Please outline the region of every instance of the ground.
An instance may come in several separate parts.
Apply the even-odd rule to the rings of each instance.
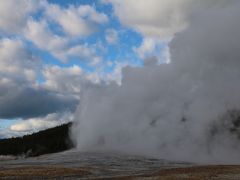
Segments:
[[[180,162],[169,161],[147,157],[120,154],[100,153],[86,153],[75,151],[67,151],[67,152],[41,156],[32,158],[22,159],[23,158],[0,161],[0,179],[75,179],[134,179],[132,180],[139,179],[147,180],[164,179],[170,180],[181,179],[223,179],[240,179],[240,166],[236,165],[202,165]]]

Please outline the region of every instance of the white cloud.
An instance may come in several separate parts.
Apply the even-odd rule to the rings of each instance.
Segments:
[[[67,62],[70,57],[76,57],[82,59],[91,61],[92,60],[97,57],[96,52],[95,54],[95,49],[91,47],[87,44],[77,44],[73,46],[71,44],[71,39],[68,37],[63,37],[55,34],[49,29],[48,24],[47,22],[43,20],[38,22],[33,20],[29,20],[26,28],[24,32],[26,38],[31,41],[37,46],[42,49],[47,51],[57,58],[61,61],[63,62]]]
[[[67,34],[74,36],[85,36],[90,34],[95,31],[96,27],[96,24],[102,24],[108,22],[108,18],[104,13],[100,13],[98,12],[92,7],[88,5],[82,5],[77,7],[73,6],[69,6],[69,7],[64,9],[57,5],[53,4],[46,4],[46,15],[53,20],[59,24]]]
[[[88,5],[83,5],[78,7],[78,12],[80,16],[86,19],[94,22],[97,23],[101,24],[106,23],[108,22],[108,18],[106,14],[97,12],[96,9]]]
[[[73,111],[75,107],[79,100],[71,94],[66,94],[60,93],[60,90],[52,91],[38,85],[39,76],[42,70],[42,65],[39,59],[32,55],[32,53],[26,49],[26,47],[20,39],[12,39],[6,38],[0,40],[0,90],[0,118],[21,118],[41,116],[54,112]]]
[[[17,0],[1,0],[0,3],[0,30],[2,30],[8,33],[20,33],[24,27],[28,18],[28,15],[32,12],[37,8],[37,1],[27,0],[15,1]]]
[[[78,58],[82,60],[87,60],[91,63],[90,64],[96,60],[94,59],[98,57],[97,56],[94,47],[91,46],[87,44],[80,44],[73,46],[71,48],[71,46],[60,52],[57,52],[56,56],[61,59],[66,59],[70,57],[74,57]]]
[[[122,77],[122,71],[125,67],[130,66],[127,62],[117,62],[115,63],[114,64],[114,70],[112,72],[105,74],[104,79],[106,79],[106,81],[111,82],[115,82],[119,85],[121,85]]]
[[[168,45],[165,45],[162,50],[160,55],[159,60],[160,64],[163,63],[167,63],[167,64],[171,62],[171,58],[170,49]]]
[[[74,65],[74,66],[66,68],[61,67],[57,66],[49,66],[45,67],[43,71],[43,75],[45,79],[44,87],[50,90],[56,91],[59,92],[72,94],[79,95],[81,88],[81,83],[83,76],[83,70],[78,66]]]
[[[29,18],[31,13],[36,13],[39,9],[44,10],[43,18],[47,19],[49,18],[59,24],[67,34],[75,36],[82,36],[89,35],[97,29],[97,24],[103,24],[108,22],[108,18],[106,14],[98,12],[96,10],[94,7],[87,5],[74,6],[72,5],[67,8],[63,8],[58,5],[49,3],[46,1],[22,0],[21,1],[11,0],[0,0],[0,29],[7,33],[14,33],[21,34],[23,29],[24,29]]]
[[[177,33],[185,29],[188,25],[190,15],[194,8],[193,6],[197,6],[199,0],[167,0],[169,1],[161,0],[147,0],[149,1],[141,0],[120,0],[108,0],[103,3],[111,3],[113,6],[115,15],[118,17],[122,24],[132,28],[143,36],[143,41],[139,47],[134,47],[133,49],[141,59],[144,59],[153,56],[157,56],[160,58],[162,58],[159,51],[159,47],[163,43],[168,43],[173,37]]]
[[[71,36],[85,36],[90,34],[96,30],[98,25],[108,22],[108,17],[103,13],[97,12],[95,8],[88,5],[70,6],[67,8],[60,7],[59,5],[49,3],[45,1],[38,2],[33,0],[16,1],[12,0],[2,0],[0,3],[0,31],[2,30],[6,33],[12,33],[23,36],[28,40],[34,43],[39,48],[47,51],[62,62],[67,62],[69,58],[74,57],[82,59],[93,60],[90,63],[96,64],[99,59],[95,52],[94,48],[89,47],[87,44],[76,44]],[[48,26],[53,22],[60,25],[66,34],[61,36]],[[42,14],[38,21],[29,15],[38,12],[38,10],[42,10]]]
[[[46,117],[32,118],[24,120],[22,120],[10,126],[10,130],[14,132],[19,132],[30,133],[35,132],[56,126],[67,122],[72,121],[73,117],[74,116],[70,113],[55,113],[51,114],[48,114]]]
[[[23,43],[19,40],[15,39],[10,39],[6,38],[0,40],[0,58],[1,56],[0,64],[0,70],[1,82],[9,80],[12,80],[24,82],[28,81],[29,82],[35,82],[38,71],[38,67],[40,66],[40,61],[39,63],[38,59],[31,55],[31,53],[26,50],[26,48]]]
[[[186,28],[187,24],[186,16],[187,16],[189,12],[188,8],[190,0],[167,0],[169,1],[161,0],[147,0],[149,1],[141,0],[120,0],[122,1],[114,0],[109,0],[113,5],[115,14],[119,17],[120,20],[123,24],[133,28],[145,36],[150,37],[155,37],[163,39],[167,39],[172,37],[175,33],[180,31]]]
[[[49,90],[59,92],[63,94],[70,94],[74,96],[78,99],[82,98],[80,96],[82,88],[87,84],[97,84],[101,82],[103,80],[107,80],[105,76],[103,77],[102,78],[101,73],[97,72],[92,72],[88,73],[84,71],[80,66],[74,65],[70,67],[60,67],[55,65],[53,66],[46,66],[43,71],[43,75],[45,79],[45,81],[41,86]]]
[[[123,24],[128,26],[134,29],[146,37],[152,37],[160,39],[165,41],[171,39],[174,35],[174,34],[183,30],[188,26],[190,20],[190,16],[201,8],[208,8],[212,6],[225,6],[235,1],[236,0],[210,0],[212,1],[204,0],[143,0],[106,0],[102,3],[110,3],[113,5],[115,14],[120,20]]]
[[[156,41],[150,38],[145,38],[144,40],[143,38],[142,44],[138,47],[134,47],[133,50],[137,53],[139,57],[143,59],[150,55],[154,52],[155,52],[156,45]]]
[[[29,20],[27,24],[27,26],[24,32],[25,37],[29,40],[33,42],[35,44],[40,48],[48,51],[54,55],[54,56],[58,57],[59,52],[61,52],[67,47],[68,43],[68,39],[54,34],[51,31],[48,27],[48,26],[47,22],[43,20],[38,22],[33,20]]]
[[[6,138],[10,138],[15,137],[22,136],[26,133],[22,132],[13,131],[8,128],[4,127],[0,127],[0,139]]]
[[[114,29],[107,29],[106,32],[105,37],[106,41],[110,44],[116,44],[118,40],[118,32]]]
[[[39,48],[49,52],[51,54],[56,58],[65,63],[72,57],[90,61],[89,64],[97,64],[101,58],[96,55],[95,48],[87,44],[76,44],[72,36],[83,36],[88,35],[95,31],[98,25],[108,22],[108,17],[103,13],[97,12],[95,8],[88,5],[70,6],[67,8],[60,7],[59,5],[49,3],[46,1],[39,2],[31,0],[24,0],[19,3],[19,1],[9,0],[2,0],[0,3],[0,31],[2,30],[6,33],[14,33],[17,35],[24,36],[28,40],[34,43]],[[65,35],[56,33],[55,30],[50,28],[50,26],[53,21],[57,24],[59,24],[66,33]],[[41,17],[37,20],[30,16],[31,13],[37,13],[40,9],[42,13]],[[32,72],[26,72],[30,75]]]
[[[155,57],[158,59],[159,63],[169,63],[171,60],[171,58],[168,43],[163,42],[150,38],[144,38],[140,46],[138,47],[133,47],[133,52],[134,50],[137,54],[142,60],[147,59],[150,57]]]

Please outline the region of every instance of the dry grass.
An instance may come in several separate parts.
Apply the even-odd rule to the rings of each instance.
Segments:
[[[162,169],[157,172],[150,175],[132,176],[125,177],[123,173],[122,177],[110,178],[108,179],[136,180],[140,179],[141,180],[174,180],[189,179],[194,180],[217,179],[231,179],[235,180],[236,179],[240,179],[240,166],[224,166],[218,165],[220,166],[198,166],[192,167],[182,168]],[[46,178],[69,177],[77,178],[82,177],[90,176],[94,178],[95,177],[90,175],[92,174],[89,172],[95,170],[91,168],[68,168],[57,166],[37,166],[33,167],[22,167],[18,168],[0,169],[0,178],[12,178],[16,177],[22,179],[29,179],[39,178],[43,179]]]
[[[23,167],[17,168],[1,169],[0,172],[0,179],[3,178],[9,177],[28,178],[32,178],[36,177],[41,178],[51,178],[58,177],[71,176],[75,176],[80,177],[85,176],[90,174],[90,172],[83,168],[68,168],[56,166],[34,166],[32,167]]]
[[[185,179],[194,180],[203,180],[214,179],[218,180],[220,179],[225,180],[229,179],[233,180],[240,179],[240,166],[223,166],[219,165],[217,166],[199,166],[183,168],[162,169],[155,173],[150,175],[146,175],[135,177],[137,176],[126,177],[116,178],[114,179],[129,180],[178,180],[187,180]]]
[[[182,168],[170,169],[166,169],[153,174],[153,178],[155,176],[159,178],[160,179],[199,179],[199,180],[204,179],[220,179],[220,178],[224,179],[228,177],[236,177],[236,176],[240,177],[240,166],[200,166],[196,167]]]

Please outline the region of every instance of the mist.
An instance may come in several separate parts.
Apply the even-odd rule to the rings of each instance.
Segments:
[[[153,57],[146,59],[143,67],[125,67],[122,71],[122,77],[121,86],[114,82],[95,84],[84,84],[80,102],[76,112],[72,134],[78,148],[83,151],[123,152],[125,153],[146,155],[166,159],[210,163],[240,163],[240,157],[240,57],[240,10],[240,1],[230,1],[233,2],[199,10],[191,14],[188,27],[184,30],[175,34],[173,38],[169,43],[171,62],[167,64],[158,64],[159,59]]]

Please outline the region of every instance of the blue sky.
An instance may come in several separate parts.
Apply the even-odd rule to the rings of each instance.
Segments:
[[[120,73],[118,69],[118,74],[114,74],[117,68],[121,68],[127,65],[136,66],[142,66],[142,59],[138,56],[134,50],[134,47],[140,46],[143,39],[143,36],[132,28],[122,25],[118,18],[114,13],[113,6],[96,0],[71,0],[67,1],[63,0],[50,0],[40,3],[36,3],[33,5],[35,9],[27,12],[26,8],[28,1],[24,4],[22,18],[16,19],[19,21],[27,21],[15,27],[16,29],[11,30],[11,23],[9,27],[10,32],[5,29],[9,28],[4,24],[2,30],[0,27],[0,37],[2,42],[7,39],[10,41],[20,41],[25,51],[35,58],[41,61],[39,65],[33,70],[36,76],[33,83],[37,83],[37,87],[42,85],[44,87],[47,81],[46,78],[42,72],[45,67],[57,67],[60,69],[70,69],[74,66],[79,68],[85,74],[89,75],[93,74],[102,80],[106,80],[106,77],[111,80],[115,80],[120,81]],[[87,12],[86,17],[79,17],[87,21],[84,23],[93,25],[94,31],[90,33],[86,32],[87,35],[82,35],[81,32],[73,35],[68,33],[57,19],[51,18],[55,14],[46,15],[46,9],[51,6],[56,6],[64,15],[64,11],[75,11],[80,7],[84,7],[88,6],[90,12]],[[85,51],[94,51],[81,57],[81,52],[63,58],[64,60],[55,55],[52,51],[56,49],[49,47],[48,49],[48,43],[51,43],[51,39],[45,38],[50,42],[40,42],[39,38],[44,37],[41,33],[50,34],[59,38],[65,38],[68,44],[63,46],[63,51],[79,46],[86,47]],[[19,115],[15,117],[0,117],[1,120],[0,124],[2,129],[8,129],[12,126],[35,117],[26,117]],[[96,13],[96,17],[101,13],[107,20],[105,21],[95,22],[85,18],[90,15]],[[30,37],[27,33],[31,34],[31,28],[36,25],[36,29],[32,29],[32,34],[38,28],[37,25],[42,22],[46,23],[44,25],[43,31]],[[7,6],[9,3],[2,2],[1,6]],[[108,42],[107,35],[108,31],[110,33],[109,37],[111,42]],[[29,22],[32,22],[31,26],[27,27]],[[86,31],[91,30],[91,27],[85,30]],[[97,62],[93,62],[95,57]],[[28,86],[33,86],[33,84],[28,84]],[[50,9],[48,13],[52,13]],[[43,113],[43,117],[47,115]],[[58,91],[56,88],[54,91]]]
[[[135,1],[93,0],[45,0],[41,1],[27,0],[20,1],[14,0],[4,0],[0,2],[0,55],[1,59],[0,66],[0,87],[2,90],[0,105],[0,126],[6,129],[6,133],[12,132],[16,136],[16,132],[29,133],[34,129],[43,129],[52,125],[72,120],[71,117],[58,121],[59,117],[74,112],[81,97],[80,96],[82,86],[87,83],[114,82],[121,84],[121,69],[127,66],[143,66],[144,59],[149,57],[156,56],[161,64],[169,60],[169,52],[167,44],[174,32],[170,27],[166,27],[160,32],[153,30],[159,26],[159,22],[158,13],[163,10],[157,8],[155,12],[145,11],[146,17],[142,12],[145,6],[142,6],[143,1],[136,6]],[[146,13],[155,13],[154,18],[149,19],[152,15],[147,15]],[[157,5],[158,1],[152,0]],[[170,17],[167,13],[165,17]],[[7,10],[11,7],[11,11]],[[53,121],[57,123],[49,123]],[[174,30],[179,28],[174,27]]]
[[[56,1],[52,0],[48,3],[53,3],[58,5],[63,8],[67,8],[70,6],[75,6],[90,5],[95,8],[98,12],[106,14],[110,20],[107,23],[98,25],[96,32],[95,32],[88,36],[82,37],[77,37],[72,43],[76,45],[79,44],[83,44],[87,43],[89,46],[93,46],[99,43],[104,46],[104,50],[99,50],[96,52],[102,59],[102,63],[111,62],[120,62],[125,61],[131,64],[135,65],[139,65],[143,62],[136,54],[133,50],[133,47],[137,47],[141,44],[142,40],[142,36],[133,29],[126,27],[121,24],[116,16],[115,16],[111,5],[106,5],[99,2],[101,1],[88,0],[84,0]],[[48,64],[55,64],[59,66],[66,67],[72,66],[73,64],[77,65],[81,67],[87,71],[94,71],[96,68],[88,64],[89,62],[84,58],[69,58],[67,63],[63,63],[49,54],[49,52],[40,50],[36,47],[33,47],[31,43],[29,43],[29,48],[33,48],[32,51],[34,51]],[[108,44],[105,38],[107,29],[114,29],[118,34],[118,41],[114,44]],[[54,23],[49,22],[50,29],[57,35],[64,35],[60,27]],[[42,13],[38,13],[34,15],[35,20],[41,19]],[[104,70],[108,72],[112,70],[113,68],[106,67]]]

